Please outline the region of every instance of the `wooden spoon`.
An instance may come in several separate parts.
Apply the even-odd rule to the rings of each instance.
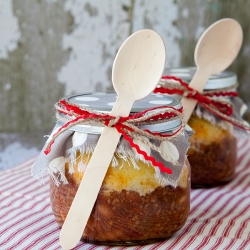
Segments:
[[[226,18],[218,21],[209,26],[207,30],[203,33],[198,42],[195,49],[195,61],[197,68],[197,70],[189,86],[198,91],[202,92],[208,80],[211,75],[219,73],[227,68],[234,60],[238,54],[242,43],[243,38],[243,34],[242,29],[240,25],[235,19]],[[183,97],[182,100],[182,104],[184,109],[183,113],[185,122],[188,121],[195,107],[197,102],[194,100]]]
[[[130,36],[123,44],[118,52],[114,62],[112,74],[112,79],[115,90],[118,95],[118,98],[111,112],[111,116],[128,116],[135,101],[143,98],[153,91],[161,77],[165,64],[165,46],[160,36],[155,32],[151,30],[141,30]],[[120,138],[120,135],[115,128],[109,127],[105,127],[103,132],[100,137],[94,152],[89,163],[77,192],[67,216],[60,233],[60,242],[63,249],[72,249],[79,241],[82,235],[95,202],[104,178],[115,151]]]

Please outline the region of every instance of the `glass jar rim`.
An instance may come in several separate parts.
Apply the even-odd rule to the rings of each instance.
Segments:
[[[117,97],[117,94],[114,92],[92,92],[67,96],[60,99],[72,104],[77,105],[83,108],[89,108],[94,111],[109,114],[112,108]],[[150,108],[157,108],[151,112],[157,112],[163,109],[159,106],[165,106],[170,108],[174,108],[178,110],[182,107],[180,100],[177,98],[170,96],[155,94],[151,94],[145,98],[141,100],[136,101],[131,110],[131,114],[143,111]],[[165,132],[177,130],[181,126],[182,122],[181,118],[177,117],[176,119],[172,119],[166,122],[161,122],[154,124],[142,125],[141,128],[145,130],[147,129],[153,132]],[[101,134],[104,128],[104,127],[88,125],[76,125],[69,129],[77,132],[81,132],[95,134]],[[59,116],[66,119],[73,120],[75,117],[70,116],[60,113]],[[58,126],[63,126],[65,123],[60,118],[57,122]],[[107,104],[105,106],[105,100]],[[107,98],[107,100],[104,99]]]
[[[232,87],[237,83],[237,75],[233,72],[229,71],[225,70],[227,71],[222,71],[221,73],[215,74],[210,77],[204,89],[205,90],[212,90],[221,89],[225,88]],[[188,83],[191,81],[196,71],[196,67],[182,67],[180,68],[166,68],[164,71],[163,75],[174,76],[178,78],[180,78]]]

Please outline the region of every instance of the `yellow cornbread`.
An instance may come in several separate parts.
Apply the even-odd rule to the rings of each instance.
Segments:
[[[133,163],[129,159],[125,161],[117,156],[118,166],[115,167],[109,166],[108,170],[103,182],[106,192],[114,191],[115,190],[119,192],[123,190],[135,191],[139,193],[140,195],[144,195],[153,191],[161,185],[155,178],[155,170],[153,166],[138,160],[137,164],[139,167],[139,169],[134,168]],[[77,185],[79,185],[83,176],[84,171],[78,171],[78,164],[84,159],[89,159],[84,161],[87,165],[91,157],[91,153],[89,156],[86,152],[82,155],[77,151],[77,159],[74,165],[74,172],[72,173],[72,177]],[[178,183],[179,187],[185,188],[187,187],[188,173],[188,169],[185,164],[181,173]],[[69,168],[68,163],[66,164],[65,169],[67,173]]]
[[[222,121],[221,126],[213,124],[202,118],[192,115],[189,121],[189,124],[193,129],[195,133],[190,139],[190,147],[187,153],[191,168],[191,173],[192,187],[211,187],[227,183],[232,179],[235,171],[237,155],[237,142],[233,132],[233,126],[227,122]]]
[[[208,121],[202,118],[200,118],[194,115],[192,115],[188,122],[189,126],[196,132],[194,134],[189,140],[192,146],[196,146],[194,144],[197,140],[202,141],[203,144],[211,144],[211,142],[218,141],[223,138],[229,136],[227,135],[231,132],[232,128],[231,124],[226,123],[223,125],[227,125],[227,129],[224,129],[218,126],[216,126],[212,124]]]

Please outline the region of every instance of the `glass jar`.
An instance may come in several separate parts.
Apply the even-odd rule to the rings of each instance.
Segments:
[[[194,135],[190,139],[190,143],[191,145],[188,151],[188,157],[191,168],[191,184],[192,188],[207,187],[213,187],[225,184],[232,180],[235,172],[237,156],[237,144],[233,126],[232,124],[217,117],[207,110],[203,108],[198,104],[197,104],[196,108],[190,118],[188,123],[194,131]],[[235,90],[237,82],[237,77],[235,73],[227,71],[225,71],[219,74],[212,75],[206,85],[203,93],[209,93],[224,91]],[[174,69],[167,69],[163,74],[170,76],[174,76],[183,80],[188,83],[190,82],[197,68],[176,68]],[[231,99],[224,97],[216,97],[214,94],[213,98],[223,98],[228,101],[232,101],[232,97]]]
[[[166,239],[170,237],[184,225],[188,217],[190,205],[190,171],[186,153],[189,146],[188,138],[193,131],[185,127],[182,132],[178,135],[163,141],[155,145],[177,161],[170,162],[151,149],[148,144],[136,139],[132,139],[145,152],[164,164],[164,168],[168,166],[174,171],[171,175],[166,174],[146,160],[134,150],[122,136],[109,167],[86,227],[82,235],[82,241],[96,244],[111,245],[134,245],[147,244]],[[53,212],[59,226],[62,226],[88,164],[103,127],[84,125],[77,125],[70,128],[70,132],[61,141],[66,145],[61,145],[61,156],[55,158],[50,162],[48,171],[51,175],[50,187],[51,193],[50,197]],[[116,93],[89,93],[91,94],[75,95],[66,98],[67,102],[82,107],[87,107],[100,112],[109,113],[116,99]],[[162,105],[180,110],[181,105],[178,99],[153,94],[141,100],[136,102],[132,109],[131,114]],[[170,134],[179,130],[183,124],[179,116],[162,123],[144,124],[140,127],[155,133],[166,133]],[[59,112],[57,126],[53,134],[64,124],[65,114]],[[154,141],[144,137],[144,141],[154,143]]]

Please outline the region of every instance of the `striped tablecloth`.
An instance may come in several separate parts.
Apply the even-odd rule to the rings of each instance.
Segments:
[[[235,179],[229,184],[222,187],[210,189],[202,189],[192,190],[191,195],[191,209],[189,218],[184,227],[169,240],[152,245],[132,247],[113,247],[97,246],[89,244],[80,243],[73,249],[137,249],[167,249],[171,250],[178,249],[188,249],[192,250],[209,249],[240,249],[238,250],[250,249],[250,141],[245,141],[238,142],[238,164]],[[49,200],[49,192],[48,177],[45,181],[45,185],[41,186],[31,177],[30,168],[35,159],[35,157],[13,168],[0,172],[0,250],[15,249],[61,249],[59,242],[59,231],[51,210]]]

